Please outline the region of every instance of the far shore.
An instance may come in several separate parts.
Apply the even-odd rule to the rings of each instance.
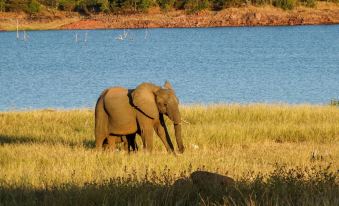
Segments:
[[[290,11],[270,6],[260,6],[262,7],[249,6],[238,8],[230,8],[219,11],[204,11],[194,14],[188,14],[183,11],[162,12],[158,9],[151,9],[147,14],[113,15],[97,14],[85,17],[73,12],[54,12],[39,14],[32,16],[22,13],[0,12],[0,31],[15,31],[17,28],[17,19],[19,30],[74,30],[81,29],[85,30],[96,29],[117,29],[140,28],[188,28],[211,27],[225,27],[248,26],[281,26],[304,25],[320,25],[339,24],[339,4],[324,2],[318,2],[315,8],[311,8],[300,6]]]
[[[296,104],[284,102],[273,102],[269,103],[261,102],[251,102],[245,103],[235,102],[213,103],[189,103],[185,104],[185,103],[179,105],[180,110],[187,110],[199,108],[199,109],[203,108],[208,109],[227,108],[240,107],[267,107],[269,108],[273,107],[292,108],[314,108],[312,109],[318,108],[333,107],[335,108],[339,106],[339,101],[335,99],[327,103],[316,103],[318,104],[310,103],[298,103]],[[0,109],[0,114],[13,113],[21,113],[44,112],[84,112],[94,112],[95,108],[95,104],[91,107],[55,107],[33,108],[10,108]]]

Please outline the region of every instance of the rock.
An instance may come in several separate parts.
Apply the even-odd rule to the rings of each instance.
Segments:
[[[193,182],[193,184],[200,188],[212,187],[212,188],[216,189],[218,188],[227,186],[232,185],[234,184],[234,180],[231,178],[227,176],[222,175],[205,171],[195,171],[190,176]]]
[[[192,180],[193,184],[200,193],[202,197],[215,201],[222,201],[224,196],[225,196],[227,191],[227,187],[232,186],[234,185],[235,181],[231,178],[227,176],[222,175],[205,171],[195,171],[190,176]]]
[[[176,180],[172,186],[173,192],[173,197],[175,198],[175,202],[181,200],[179,199],[184,199],[188,196],[190,192],[194,191],[194,188],[192,182],[189,178],[181,178],[177,180]]]

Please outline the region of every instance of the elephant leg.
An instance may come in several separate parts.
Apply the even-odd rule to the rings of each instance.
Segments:
[[[170,152],[174,152],[174,148],[169,136],[168,131],[167,133],[167,128],[164,128],[162,124],[158,123],[156,123],[154,128],[157,134],[160,138],[164,145],[165,145],[167,152],[172,153]]]
[[[137,134],[141,137],[143,145],[143,149],[145,150],[146,148],[146,144],[145,137],[141,135],[141,131],[138,131]]]
[[[123,147],[124,151],[128,151],[128,145],[127,136],[120,136],[122,137],[115,138],[115,143],[123,143]]]
[[[118,136],[114,136],[110,135],[107,139],[108,146],[106,147],[110,150],[113,151],[115,150],[116,142],[119,137]]]
[[[102,145],[103,150],[104,150],[108,149],[109,144],[108,146],[108,140],[109,139],[105,138]]]
[[[153,137],[154,127],[153,129],[154,124],[153,119],[151,119],[143,114],[139,112],[137,115],[138,124],[139,128],[137,132],[140,133],[141,138],[142,138],[144,149],[145,149],[149,152],[151,152],[153,148]]]
[[[106,136],[102,136],[98,137],[95,139],[96,149],[101,150],[103,146],[104,142],[104,141],[106,138]]]
[[[141,129],[141,136],[144,140],[145,141],[144,146],[148,152],[152,152],[153,148],[153,127],[146,127]]]
[[[138,123],[138,128],[136,134],[137,134],[141,137],[143,146],[144,151],[146,148],[145,138],[141,135],[141,131],[140,126]]]
[[[132,134],[126,136],[128,148],[128,152],[130,152],[132,148],[132,151],[137,151],[136,150],[138,149],[137,146],[135,139],[136,137],[136,133]]]
[[[103,98],[101,97],[100,97],[97,102],[95,110],[95,140],[96,148],[99,150],[101,150],[106,139],[109,135],[108,130],[108,116],[104,108]]]

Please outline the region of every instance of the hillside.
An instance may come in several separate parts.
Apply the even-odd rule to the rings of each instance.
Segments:
[[[208,10],[204,10],[193,13],[189,13],[184,10],[174,10],[166,12],[161,11],[158,7],[151,8],[146,12],[133,13],[129,14],[95,13],[88,15],[81,15],[77,12],[70,12],[51,10],[32,15],[22,12],[4,12],[0,13],[0,30],[8,31],[16,29],[16,20],[18,19],[20,30],[39,30],[62,29],[104,29],[127,28],[164,28],[197,27],[213,27],[236,26],[270,26],[293,25],[339,24],[339,5],[334,3],[321,2],[317,2],[314,8],[299,6],[291,10],[286,10],[268,5],[264,6],[246,6],[238,8],[228,8],[218,11]]]

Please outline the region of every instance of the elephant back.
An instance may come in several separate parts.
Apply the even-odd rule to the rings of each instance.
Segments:
[[[116,135],[123,135],[135,133],[137,130],[136,113],[130,103],[131,101],[128,89],[120,87],[114,87],[108,89],[104,97],[104,108],[108,116],[108,126],[109,134]]]

